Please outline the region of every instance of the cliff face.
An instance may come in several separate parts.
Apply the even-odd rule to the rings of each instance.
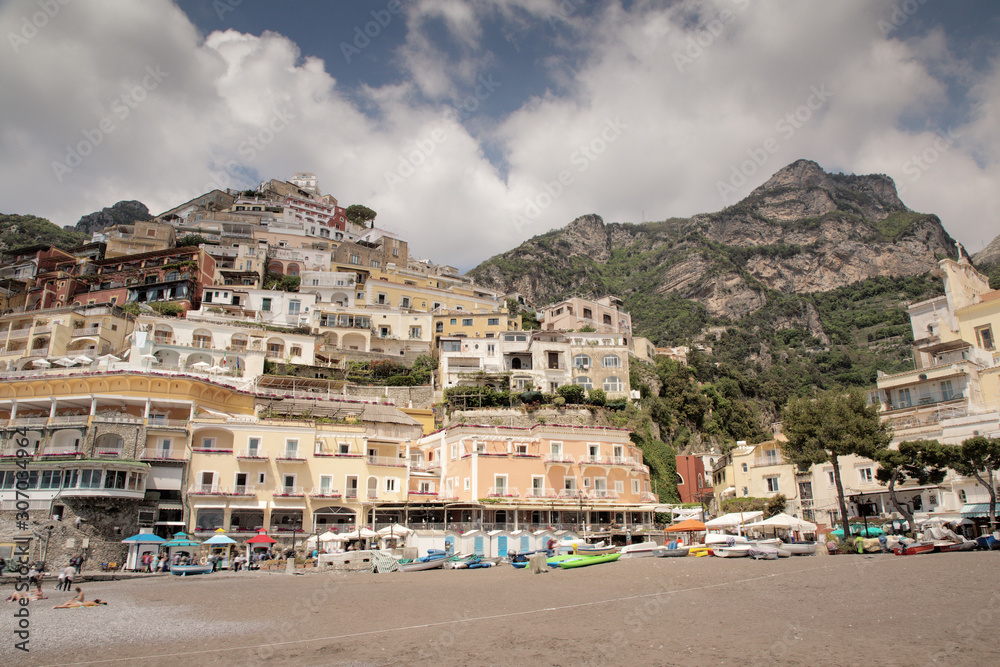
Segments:
[[[639,225],[606,223],[597,215],[582,216],[562,229],[533,238],[515,249],[492,258],[469,272],[478,282],[501,290],[518,291],[539,305],[573,294],[618,293],[632,309],[647,307],[650,296],[676,297],[697,302],[713,317],[736,320],[765,306],[770,290],[787,294],[823,292],[872,277],[919,275],[936,267],[938,257],[955,255],[955,245],[936,216],[911,212],[899,199],[892,179],[882,175],[857,176],[825,173],[817,163],[801,159],[779,171],[742,201],[720,212]]]
[[[136,221],[142,221],[149,220],[153,217],[146,206],[138,201],[130,200],[128,201],[120,201],[110,207],[106,207],[100,211],[82,216],[73,229],[88,235],[114,225],[124,225],[131,224]]]

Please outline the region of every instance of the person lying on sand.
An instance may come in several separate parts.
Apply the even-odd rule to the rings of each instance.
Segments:
[[[49,599],[43,594],[41,585],[39,584],[35,590],[31,592],[14,592],[5,600],[9,602],[18,602],[21,600],[37,601],[35,600]]]
[[[77,596],[63,604],[54,606],[53,609],[61,609],[81,607],[90,607],[106,605],[107,603],[98,599],[91,601],[85,601],[84,596],[80,587],[76,587]]]

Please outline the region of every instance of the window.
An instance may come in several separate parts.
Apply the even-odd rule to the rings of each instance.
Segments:
[[[258,472],[257,479],[257,484],[262,486],[265,482],[266,477],[266,473],[264,472]]]
[[[473,319],[471,318],[463,318],[462,322],[462,326],[473,326]]]
[[[302,356],[302,348],[299,346],[292,346],[290,349],[290,355],[293,357],[298,357]]]
[[[906,389],[901,389],[897,391],[897,398],[899,405],[896,407],[910,407],[912,403],[910,391],[907,387]]]
[[[941,381],[940,385],[942,397],[942,401],[947,401],[952,399],[955,395],[953,391],[952,386],[951,380]]]
[[[582,354],[578,354],[573,357],[573,366],[578,370],[584,370],[589,369],[591,363],[591,359],[588,355]]]
[[[831,487],[835,486],[835,476],[834,472],[832,470],[828,471],[827,470],[828,485]]]
[[[295,490],[295,484],[296,476],[293,474],[285,474],[283,477],[283,485],[282,492],[287,494],[288,493],[293,493]]]
[[[271,306],[272,298],[262,298],[261,307],[261,312],[271,312]]]
[[[385,492],[389,493],[393,493],[397,491],[398,487],[398,480],[395,478],[387,478],[384,480],[385,484]]]
[[[631,480],[632,484],[631,482],[632,493],[636,495],[640,493],[640,481],[638,480]]]
[[[471,489],[471,478],[467,477],[465,478],[464,479],[464,490],[466,491],[470,491]]]
[[[338,454],[349,454],[349,444],[341,442],[342,443],[338,443]]]
[[[378,260],[372,260],[371,259],[370,264],[372,268],[380,268],[380,261]]]
[[[60,487],[62,479],[62,470],[44,470],[41,475],[41,482],[39,486],[40,489],[57,489]]]
[[[106,472],[104,481],[103,488],[108,489],[119,489],[124,490],[126,486],[128,474],[126,471],[116,471],[110,470]]]
[[[421,336],[422,330],[420,326],[411,326],[409,330],[409,337],[412,339],[419,339]]]
[[[499,318],[488,318],[488,326],[499,326]]]
[[[612,323],[612,319],[610,315],[604,313],[603,318],[603,323],[607,325],[611,325]]]
[[[866,483],[871,483],[873,478],[872,474],[872,470],[869,466],[865,468],[861,468],[858,470],[860,482],[863,484]]]
[[[443,322],[437,322],[435,326],[435,331],[438,333],[443,333]]]
[[[622,391],[623,386],[621,380],[616,376],[612,376],[605,378],[603,383],[603,387],[604,391],[609,392],[617,392]]]
[[[621,359],[616,355],[605,355],[602,360],[602,366],[606,368],[620,368],[622,364],[621,363]]]
[[[411,306],[411,301],[410,297],[404,296],[405,297],[401,297],[400,303],[400,307],[405,308],[410,308]]]
[[[441,342],[441,350],[444,352],[461,352],[461,341],[452,341],[446,340]]]
[[[298,315],[300,311],[301,306],[301,302],[297,300],[290,300],[288,304],[288,315]]]
[[[988,326],[979,327],[975,329],[978,340],[981,348],[991,351],[995,349],[995,344],[993,339],[991,325],[986,325]]]
[[[458,455],[458,443],[452,443],[450,449],[450,456],[451,460],[457,459]]]
[[[583,318],[588,319],[593,319],[592,310],[589,308],[584,307],[586,308],[583,308]]]
[[[376,298],[376,304],[382,305],[386,305],[388,302],[387,294],[383,293],[377,293]]]
[[[286,441],[285,458],[297,458],[298,450],[298,439],[290,439]]]
[[[80,479],[79,488],[99,488],[101,484],[102,474],[101,470],[84,469],[80,471]]]
[[[959,490],[958,494],[959,500],[961,503],[965,504],[967,501],[967,495],[965,490]]]
[[[495,344],[487,344],[487,354],[491,356],[495,354],[496,347]]]
[[[742,463],[741,468],[741,469],[743,473],[747,473],[748,471],[748,464],[746,463]]]
[[[214,449],[216,442],[216,437],[203,437],[202,440],[202,449]]]
[[[593,388],[592,380],[588,377],[584,376],[579,376],[574,379],[574,384],[578,385],[589,391]]]
[[[350,254],[350,256],[349,260],[351,264],[356,265],[360,265],[361,261],[360,260],[360,256],[355,254]]]
[[[766,477],[764,479],[767,485],[767,489],[769,493],[775,493],[779,491],[779,478],[776,476],[772,476]]]

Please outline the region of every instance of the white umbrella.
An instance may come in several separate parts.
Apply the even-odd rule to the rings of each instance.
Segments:
[[[814,532],[817,528],[816,524],[782,513],[781,513],[752,525],[755,527],[769,527],[789,529],[801,532]]]
[[[98,357],[98,361],[105,362],[109,365],[113,362],[121,361],[120,358],[112,354],[106,354]]]
[[[84,364],[89,364],[93,363],[93,359],[85,355],[80,355],[74,359],[77,363]]]
[[[52,364],[46,359],[37,359],[33,361],[33,365],[37,367],[42,367],[46,368],[51,367]]]
[[[225,368],[218,365],[215,365],[210,368],[209,367],[209,372],[216,373],[224,372],[226,370]]]
[[[78,363],[75,359],[65,358],[67,357],[62,357],[55,360],[54,363],[64,367],[68,367],[74,365]]]
[[[191,367],[196,369],[203,370],[210,368],[210,364],[204,361],[200,361],[191,365]]]
[[[397,523],[386,527],[385,527],[377,531],[379,535],[384,536],[397,535],[402,536],[410,533],[412,530],[401,524]]]

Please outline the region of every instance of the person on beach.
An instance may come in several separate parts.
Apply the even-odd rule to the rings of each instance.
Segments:
[[[160,561],[159,554],[157,554],[152,557],[151,567],[151,571],[154,573],[158,572],[159,570]]]
[[[40,581],[41,574],[36,564],[33,564],[29,570],[28,575],[29,585],[33,586],[33,587],[38,585]]]
[[[75,568],[71,565],[67,565],[60,573],[59,578],[59,582],[55,590],[62,590],[67,591],[71,590],[72,583],[76,573]]]
[[[61,609],[81,607],[89,607],[106,605],[107,603],[98,599],[89,602],[85,600],[84,595],[80,587],[76,587],[75,590],[77,594],[74,598],[60,605],[53,606],[53,609]]]

